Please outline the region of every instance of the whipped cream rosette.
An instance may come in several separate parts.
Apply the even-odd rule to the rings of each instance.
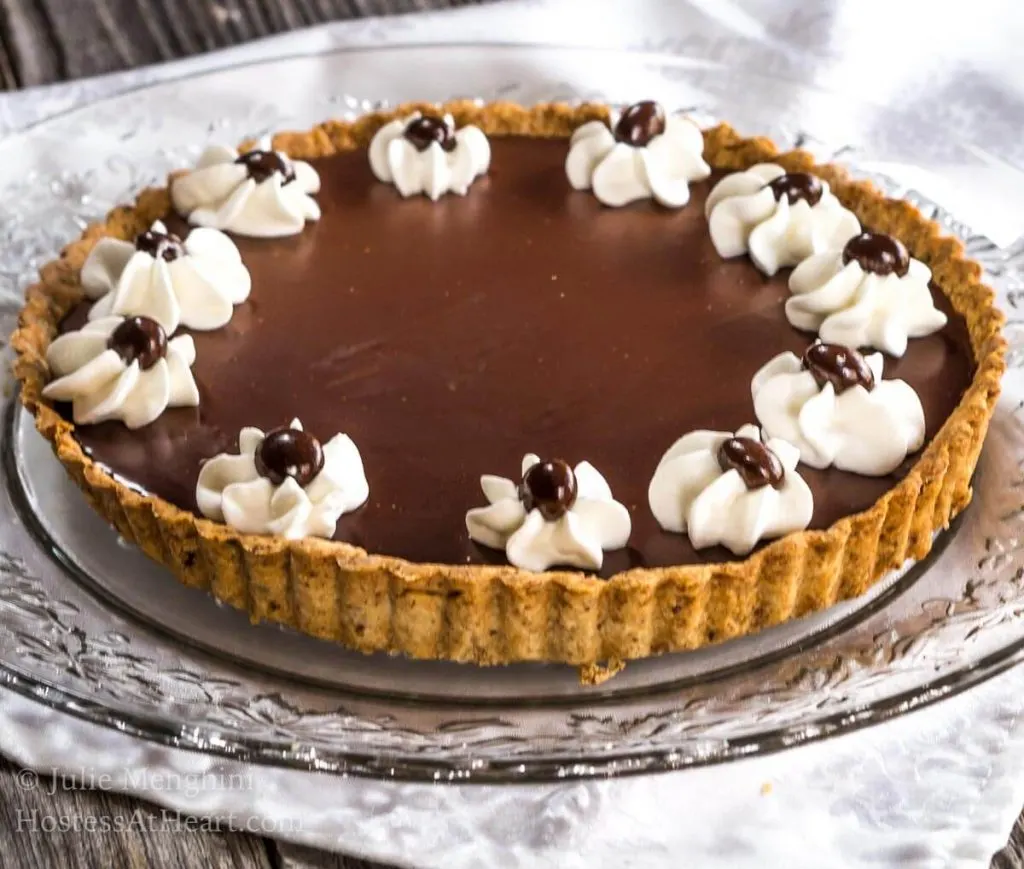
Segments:
[[[920,400],[913,388],[902,380],[883,380],[883,357],[879,352],[865,357],[849,347],[818,342],[810,346],[802,359],[789,351],[778,355],[759,370],[751,383],[756,417],[769,435],[787,440],[799,449],[802,462],[818,469],[830,466],[868,476],[880,476],[890,473],[925,442],[925,416]]]
[[[631,530],[629,511],[613,498],[609,485],[601,474],[587,461],[572,467],[560,460],[542,462],[536,455],[527,454],[522,461],[522,479],[519,484],[507,478],[486,475],[481,478],[481,486],[490,506],[469,510],[466,515],[466,526],[472,540],[490,548],[504,549],[509,563],[526,570],[543,571],[555,564],[595,570],[602,566],[604,551],[625,547]]]
[[[813,254],[844,245],[849,239],[860,232],[859,219],[838,201],[825,181],[812,174],[800,172],[788,173],[780,166],[773,164],[758,164],[745,171],[726,176],[711,190],[705,205],[711,239],[718,253],[725,259],[748,253],[758,269],[770,277],[782,267],[795,265]]]
[[[761,540],[776,538],[808,527],[813,511],[813,497],[807,483],[795,472],[800,453],[793,445],[779,438],[771,438],[764,442],[757,426],[745,425],[735,433],[700,430],[682,436],[663,456],[650,483],[648,497],[654,517],[667,532],[687,533],[695,550],[721,544],[737,555],[746,555]]]
[[[169,335],[181,325],[194,330],[218,329],[230,320],[235,306],[247,300],[251,287],[251,278],[235,245],[227,235],[215,229],[199,228],[192,230],[185,241],[168,231],[162,222],[158,221],[132,242],[111,238],[100,238],[82,266],[81,283],[88,297],[97,300],[87,315],[92,320],[113,315],[141,315],[157,321]]]
[[[359,451],[348,435],[337,434],[323,445],[295,419],[289,425],[266,433],[255,427],[242,428],[239,437],[239,454],[220,454],[205,462],[199,474],[196,491],[197,506],[203,515],[246,533],[279,535],[291,539],[313,536],[329,538],[334,534],[340,516],[357,508],[367,500],[369,489]]]
[[[636,200],[652,198],[664,207],[677,208],[686,204],[690,199],[689,184],[710,176],[710,168],[703,158],[703,137],[699,128],[691,121],[681,116],[667,115],[661,105],[650,100],[628,106],[620,115],[612,117],[610,126],[602,121],[588,121],[573,132],[565,165],[567,178],[575,190],[593,190],[595,197],[606,206],[619,207]]]
[[[813,255],[798,265],[790,276],[789,287],[793,295],[785,304],[787,320],[797,328],[816,332],[823,341],[859,348],[871,347],[899,357],[905,353],[909,339],[932,334],[945,326],[948,317],[936,308],[929,287],[931,272],[924,263],[912,258],[900,242],[888,235],[865,232],[853,237],[844,247]]]
[[[259,148],[242,154],[232,148],[213,146],[206,149],[193,169],[175,177],[169,187],[174,208],[194,225],[225,230],[244,236],[261,237],[280,237],[301,233],[307,221],[319,220],[322,212],[312,196],[320,190],[320,180],[316,171],[306,162],[290,159],[281,152],[271,150],[268,142],[262,142]]]
[[[192,337],[185,335],[169,340],[163,328],[154,320],[142,316],[124,317],[112,316],[88,322],[82,328],[56,337],[47,350],[47,361],[55,378],[43,390],[44,398],[71,402],[74,422],[84,425],[119,419],[131,430],[153,422],[169,407],[194,407],[199,405],[199,391],[190,369],[195,360],[195,347]]]
[[[447,192],[465,195],[473,181],[488,170],[491,156],[490,145],[484,133],[477,127],[469,125],[456,130],[451,114],[440,118],[415,112],[407,117],[393,120],[376,132],[369,146],[369,159],[372,172],[380,182],[393,183],[403,197],[424,194],[434,202]]]

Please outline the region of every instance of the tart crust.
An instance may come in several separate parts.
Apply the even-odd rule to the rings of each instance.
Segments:
[[[167,188],[145,190],[133,205],[117,208],[41,269],[40,282],[30,288],[12,343],[22,402],[87,500],[119,533],[186,583],[249,613],[253,622],[274,621],[357,650],[492,665],[523,661],[562,662],[580,667],[583,681],[597,682],[620,669],[624,661],[721,642],[814,612],[860,594],[888,572],[929,553],[934,537],[970,502],[972,476],[999,393],[1006,348],[992,290],[981,282],[981,266],[965,258],[962,245],[908,203],[885,198],[868,182],[853,180],[839,166],[819,165],[803,150],[780,154],[768,139],[742,137],[724,123],[704,132],[706,160],[716,169],[737,170],[770,160],[792,171],[811,171],[828,181],[838,198],[872,229],[892,233],[932,269],[935,281],[965,319],[977,370],[961,401],[905,477],[867,510],[844,518],[825,530],[793,533],[767,545],[742,561],[625,571],[605,580],[572,571],[531,572],[503,566],[423,564],[372,554],[346,543],[310,538],[295,541],[243,534],[122,484],[85,455],[69,424],[40,394],[50,375],[44,356],[62,318],[83,296],[78,273],[93,244],[104,235],[130,239],[171,210]],[[443,105],[459,126],[472,123],[490,135],[566,137],[584,121],[608,118],[607,106],[547,104],[526,108],[514,104],[459,101]],[[375,131],[393,118],[437,106],[415,103],[348,122],[328,121],[307,132],[277,134],[273,146],[301,160],[367,146]]]

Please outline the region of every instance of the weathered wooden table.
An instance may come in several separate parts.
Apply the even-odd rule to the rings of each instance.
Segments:
[[[465,5],[481,0],[0,0],[0,88],[7,90],[103,73],[224,47],[290,29],[339,19]],[[91,869],[98,867],[251,867],[255,869],[372,868],[371,864],[209,825],[168,820],[162,811],[142,801],[113,793],[57,787],[43,778],[35,787],[23,788],[16,767],[0,758],[0,866],[21,869],[32,867]],[[31,818],[104,818],[116,832],[91,833],[78,830],[49,833],[33,829]],[[1024,869],[1024,815],[1003,850],[993,858],[992,869]]]

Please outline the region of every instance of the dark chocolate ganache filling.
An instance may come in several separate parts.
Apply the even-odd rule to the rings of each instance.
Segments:
[[[336,537],[374,552],[429,563],[505,563],[504,554],[475,545],[465,532],[465,512],[486,503],[479,485],[480,474],[499,474],[518,482],[525,452],[594,463],[633,518],[629,548],[606,554],[603,576],[631,567],[733,559],[722,547],[695,552],[685,536],[661,531],[647,504],[647,488],[662,454],[682,435],[699,428],[733,431],[754,419],[749,381],[756,370],[782,350],[802,355],[814,338],[791,327],[784,317],[788,272],[765,279],[746,257],[724,262],[712,247],[702,206],[714,179],[694,185],[689,205],[669,211],[647,201],[616,209],[604,207],[588,192],[572,192],[564,176],[565,140],[493,138],[491,171],[462,196],[401,198],[393,186],[375,181],[363,150],[314,162],[322,180],[322,219],[292,238],[236,240],[253,279],[252,294],[220,331],[194,333],[201,404],[196,409],[171,409],[146,428],[131,432],[118,422],[77,428],[77,436],[94,459],[128,480],[186,509],[195,510],[195,485],[202,460],[236,448],[241,427],[279,428],[296,416],[323,440],[345,431],[360,448],[370,486],[369,501],[339,521]],[[965,326],[940,293],[932,292],[951,322],[938,334],[912,341],[903,359],[886,359],[885,377],[907,379],[922,398],[930,439],[950,414],[969,382],[973,368]],[[896,474],[882,479],[799,466],[814,494],[813,529],[870,506],[914,462],[912,456]],[[171,216],[168,230],[187,236],[185,222]],[[66,323],[82,322],[84,304]]]

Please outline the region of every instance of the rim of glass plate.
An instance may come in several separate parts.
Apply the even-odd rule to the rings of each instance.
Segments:
[[[932,565],[952,543],[967,511],[954,518],[948,530],[936,536],[928,555],[896,572],[888,585],[857,608],[819,628],[751,658],[694,675],[612,690],[595,685],[584,697],[569,695],[540,695],[533,697],[479,697],[457,701],[434,694],[394,693],[362,687],[340,685],[253,662],[175,631],[121,600],[103,586],[75,561],[74,555],[51,534],[33,506],[14,446],[21,421],[26,417],[31,425],[32,417],[19,403],[20,387],[7,406],[0,421],[0,484],[6,491],[14,511],[32,541],[63,574],[98,603],[157,636],[245,672],[266,676],[352,700],[382,702],[405,708],[496,710],[515,704],[517,708],[552,712],[574,708],[584,702],[614,704],[656,698],[700,684],[719,682],[745,672],[753,672],[778,663],[788,657],[807,652],[852,629],[885,608],[924,577]]]
[[[337,46],[310,52],[290,52],[279,55],[227,63],[169,75],[162,79],[136,82],[124,88],[77,105],[67,107],[0,136],[0,146],[50,123],[139,92],[205,77],[267,65],[342,54],[371,54],[407,51],[439,51],[455,49],[495,49],[503,51],[522,50],[601,54],[627,57],[635,61],[648,61],[675,67],[697,69],[721,69],[734,76],[756,78],[784,83],[821,94],[844,94],[879,112],[889,114],[894,110],[866,99],[861,94],[849,94],[790,76],[741,70],[722,61],[666,52],[612,47],[519,42],[498,40],[476,41],[457,40],[419,43],[402,42],[365,46]],[[163,64],[151,64],[131,71],[141,73],[160,68]],[[120,72],[94,77],[94,81],[115,78],[126,73]],[[392,101],[380,101],[380,105],[390,105]],[[571,104],[583,101],[566,100]],[[189,59],[172,62],[182,63]]]
[[[675,67],[706,70],[719,69],[733,76],[750,77],[792,85],[806,91],[827,95],[843,95],[882,114],[893,114],[894,110],[865,98],[862,94],[847,93],[791,76],[742,70],[722,61],[666,52],[612,47],[519,42],[496,40],[479,41],[455,40],[418,43],[402,42],[360,46],[336,46],[310,52],[288,52],[278,55],[239,61],[229,58],[224,62],[197,70],[174,72],[158,80],[143,80],[81,104],[70,106],[0,135],[0,148],[51,123],[140,92],[210,76],[279,63],[346,54],[371,54],[407,51],[439,51],[455,49],[494,49],[502,51],[523,50],[601,54],[627,57],[634,61],[647,61]],[[1024,175],[1024,167],[990,155],[984,147],[955,136],[952,141],[958,147],[976,156],[996,160],[999,164]],[[366,100],[366,108],[388,107],[393,102]],[[130,71],[141,74],[159,68],[162,64],[152,64]],[[125,71],[96,77],[92,80],[114,79]],[[685,111],[704,111],[702,106],[680,107]],[[581,99],[568,99],[569,104],[582,103]],[[796,141],[795,147],[804,147],[804,141]],[[184,63],[192,59],[182,59],[171,63]]]
[[[22,675],[0,661],[0,687],[74,718],[161,746],[263,766],[401,782],[479,784],[531,784],[669,772],[692,767],[711,766],[754,755],[762,756],[859,730],[917,711],[952,697],[1002,673],[1024,660],[1024,638],[979,660],[973,667],[953,673],[921,689],[910,689],[853,712],[833,714],[798,727],[778,728],[747,737],[717,741],[717,750],[691,758],[669,748],[617,753],[570,761],[559,758],[539,756],[525,760],[504,761],[467,758],[421,760],[409,757],[340,750],[324,750],[292,741],[288,747],[270,746],[255,739],[226,735],[195,725],[176,725],[145,713],[118,711],[87,698],[81,698],[47,681]]]
[[[0,660],[0,686],[54,710],[162,746],[266,766],[406,782],[499,783],[538,783],[667,772],[689,767],[714,765],[753,755],[765,755],[877,724],[944,700],[998,675],[1024,659],[1024,637],[979,659],[973,665],[851,711],[829,714],[795,726],[776,728],[737,738],[709,740],[709,750],[688,755],[674,748],[641,749],[570,760],[541,754],[523,760],[479,759],[470,755],[423,759],[400,754],[385,754],[324,748],[292,739],[286,745],[224,732],[214,726],[191,723],[122,706],[102,703]],[[918,564],[869,604],[808,638],[748,665],[752,672],[824,642],[885,607],[926,572],[930,558]],[[25,498],[16,465],[12,434],[20,405],[16,391],[5,410],[0,455],[0,476],[20,518],[34,518],[29,506],[17,502]],[[38,519],[26,525],[26,532],[63,573],[69,573],[63,554],[37,533]],[[621,696],[586,698],[607,704],[666,693],[673,686],[662,683]],[[422,703],[333,688],[339,699],[384,699],[396,705],[442,705],[432,700]],[[210,650],[197,649],[242,670],[281,678],[279,674],[243,664]],[[106,607],[112,604],[110,596],[70,575],[68,579]],[[176,640],[122,606],[117,609],[135,623],[165,639]],[[568,701],[536,707],[554,713],[581,703]],[[936,556],[955,537],[956,527],[950,528],[933,552]],[[727,678],[743,667],[739,664],[705,681]]]

